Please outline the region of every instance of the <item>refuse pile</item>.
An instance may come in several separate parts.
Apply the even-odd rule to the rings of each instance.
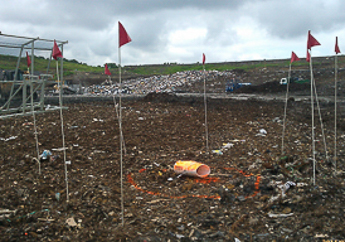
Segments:
[[[209,71],[190,71],[178,72],[173,74],[167,75],[154,76],[143,78],[128,79],[123,81],[121,87],[116,83],[111,84],[107,81],[108,85],[92,85],[84,88],[83,90],[84,94],[108,95],[113,94],[123,93],[142,94],[157,93],[186,92],[187,89],[189,93],[190,92],[200,92],[199,88],[195,88],[198,90],[193,90],[194,85],[199,83],[203,83],[204,79],[210,82],[219,78],[233,78],[237,75],[235,73],[228,71],[207,70]],[[224,92],[224,86],[222,83],[221,86],[222,92]]]

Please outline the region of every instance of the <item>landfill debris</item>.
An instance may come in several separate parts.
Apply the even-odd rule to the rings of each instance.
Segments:
[[[7,142],[8,141],[16,139],[18,136],[11,136],[8,138],[4,138],[0,137],[0,140]]]
[[[7,209],[0,209],[0,221],[4,220],[5,218],[9,218],[17,213],[18,210],[17,209],[13,210]]]
[[[160,93],[165,93],[180,92],[183,88],[187,88],[194,92],[196,91],[191,88],[193,84],[197,84],[201,82],[205,78],[208,80],[219,78],[234,77],[236,74],[233,72],[225,71],[209,70],[204,71],[187,71],[179,72],[168,75],[157,75],[149,77],[143,77],[131,79],[123,80],[121,88],[118,83],[110,83],[106,80],[103,85],[93,85],[86,87],[82,87],[81,91],[86,95],[107,96],[120,93],[125,94],[137,94]],[[222,85],[222,91],[224,92],[224,88]]]
[[[73,227],[75,227],[79,225],[76,223],[74,218],[72,216],[70,219],[69,217],[66,221],[66,224],[67,222],[68,226]]]
[[[293,213],[283,214],[276,214],[268,213],[268,216],[271,218],[283,218],[293,216]]]
[[[235,145],[231,143],[223,143],[223,145],[221,149],[222,150],[226,150],[231,148]]]
[[[292,182],[293,181],[289,181],[285,183],[282,189],[284,195],[285,193],[290,187],[295,186],[296,186],[296,183]]]
[[[266,136],[267,135],[267,131],[265,129],[261,129],[260,128],[259,133],[256,134],[256,136]]]
[[[55,196],[56,200],[59,201],[60,199],[60,193],[56,193]]]
[[[30,116],[2,120],[0,137],[18,136],[14,141],[1,142],[0,151],[0,209],[17,210],[0,220],[1,239],[5,241],[126,241],[169,241],[182,240],[199,241],[246,241],[296,241],[317,239],[316,235],[329,235],[320,239],[343,239],[344,228],[341,215],[344,207],[345,173],[333,173],[334,168],[325,161],[322,142],[316,142],[316,186],[312,185],[311,179],[313,168],[309,160],[311,147],[310,101],[295,102],[289,108],[286,142],[286,153],[293,160],[280,161],[281,124],[271,121],[278,115],[282,116],[282,102],[274,101],[234,100],[231,93],[224,99],[208,98],[209,134],[210,153],[205,152],[204,115],[203,99],[180,92],[177,99],[156,93],[149,96],[150,104],[144,97],[139,101],[133,99],[124,101],[127,108],[123,110],[123,130],[128,152],[123,161],[123,183],[124,221],[121,217],[120,142],[116,117],[113,102],[65,103],[69,108],[63,113],[66,127],[78,125],[78,129],[66,129],[67,159],[74,162],[68,168],[69,191],[65,188],[64,161],[44,165],[41,176],[37,173],[36,164],[30,160],[36,153],[32,126],[21,126]],[[52,151],[53,155],[62,153],[51,148],[63,146],[58,126],[59,112],[52,112],[47,115],[37,115],[40,155],[44,149]],[[214,175],[201,178],[175,174],[173,166],[177,160],[194,160],[209,166]],[[328,144],[333,142],[334,114],[330,111],[324,126]],[[337,169],[344,171],[343,150],[345,139],[339,138],[339,152]],[[212,154],[211,149],[220,149],[228,142],[235,145],[221,155]],[[288,180],[297,184],[288,188],[284,198],[278,185],[284,185]],[[255,79],[257,73],[247,69],[243,73],[247,79]],[[83,224],[83,228],[69,226],[65,220],[72,217],[77,224]],[[268,131],[269,139],[254,135],[262,128]],[[266,78],[274,79],[273,72],[265,72]],[[315,129],[316,135],[321,132],[318,124]],[[185,236],[181,240],[170,234]],[[58,191],[60,195],[59,203],[55,196]],[[93,122],[93,117],[105,122]],[[268,214],[275,214],[277,218],[269,217]],[[69,202],[64,199],[69,192]],[[147,118],[138,122],[138,117]],[[274,202],[269,200],[274,197],[278,197]],[[40,212],[48,207],[49,211]],[[222,94],[213,94],[216,98]],[[207,85],[213,81],[207,80]]]
[[[46,161],[48,160],[49,162],[52,155],[51,151],[47,150],[44,150],[42,154],[41,154],[39,158],[40,158],[40,161]]]
[[[220,150],[212,150],[212,153],[220,155],[223,155],[223,152]]]
[[[315,238],[327,238],[330,236],[327,234],[317,234],[316,233]]]

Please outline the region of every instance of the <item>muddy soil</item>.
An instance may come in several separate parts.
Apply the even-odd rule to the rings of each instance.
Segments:
[[[282,141],[284,102],[241,101],[208,99],[207,105],[208,151],[206,146],[204,106],[203,99],[190,101],[164,94],[150,94],[141,101],[126,101],[122,102],[123,130],[126,154],[122,156],[123,176],[123,190],[121,190],[121,158],[118,119],[112,102],[97,102],[65,105],[69,108],[63,111],[66,157],[70,163],[65,168],[59,111],[36,115],[36,122],[38,130],[39,154],[48,149],[52,153],[50,161],[42,160],[40,175],[38,163],[33,159],[37,155],[32,115],[1,120],[0,143],[0,227],[1,241],[238,241],[313,241],[344,240],[345,187],[344,158],[344,126],[338,125],[336,172],[334,164],[334,118],[331,105],[321,110],[327,148],[325,149],[317,111],[316,115],[315,144],[316,156],[315,185],[313,181],[312,138],[310,103],[289,102],[283,150]],[[172,168],[177,160],[195,160],[211,167],[211,174],[204,179],[176,175]],[[344,123],[344,117],[339,117],[339,124]],[[68,181],[68,202],[66,182]]]

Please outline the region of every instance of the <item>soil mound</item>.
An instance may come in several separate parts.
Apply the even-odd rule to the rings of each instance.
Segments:
[[[178,101],[178,97],[175,94],[171,93],[157,93],[151,92],[145,96],[143,100],[149,102],[168,102],[168,103],[172,102],[176,102]]]

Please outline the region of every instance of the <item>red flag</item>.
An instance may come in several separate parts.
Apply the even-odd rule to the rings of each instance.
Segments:
[[[341,53],[338,45],[338,37],[336,37],[335,50],[335,52],[336,54]]]
[[[311,50],[311,47],[319,45],[321,45],[310,33],[310,29],[308,32],[308,36],[307,49]]]
[[[62,57],[61,58],[63,57],[61,52],[55,40],[54,41],[53,53],[52,55],[55,60],[57,60],[58,57]]]
[[[28,52],[26,52],[27,63],[28,69],[30,67],[31,63],[31,62]]]
[[[202,60],[203,64],[204,66],[205,64],[205,62],[206,58],[204,52],[203,55],[203,62]]]
[[[290,64],[291,62],[292,64],[292,62],[300,60],[296,54],[292,51],[291,60]]]
[[[119,22],[118,21],[119,27],[119,47],[128,43],[131,42],[131,38],[130,37],[127,33],[125,29],[121,23]]]
[[[309,51],[310,50],[307,50],[307,54],[306,59],[307,62],[310,62],[310,58],[311,58]]]
[[[108,68],[107,64],[105,64],[105,74],[107,75],[111,75],[111,74]]]

